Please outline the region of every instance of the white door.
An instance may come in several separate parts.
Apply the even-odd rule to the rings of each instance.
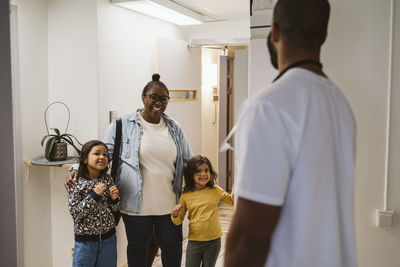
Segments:
[[[197,99],[193,101],[173,101],[169,102],[166,113],[176,119],[182,127],[190,144],[194,154],[200,154],[201,150],[201,105],[200,101],[201,81],[201,52],[199,48],[189,48],[187,41],[173,39],[162,37],[157,37],[155,71],[160,74],[161,80],[165,83],[169,90],[181,90],[188,89],[197,91]]]

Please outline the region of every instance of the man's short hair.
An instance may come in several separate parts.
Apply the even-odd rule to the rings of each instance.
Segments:
[[[318,48],[322,45],[326,38],[330,11],[330,6],[328,0],[278,0],[275,6],[273,14],[273,23],[278,25],[285,41],[294,46],[307,49],[313,49]]]

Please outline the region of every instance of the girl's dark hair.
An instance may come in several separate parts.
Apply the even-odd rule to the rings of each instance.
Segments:
[[[87,159],[90,152],[93,147],[96,146],[101,145],[105,147],[107,151],[107,156],[108,154],[108,149],[106,145],[102,142],[98,140],[92,140],[87,142],[82,146],[81,153],[79,157],[79,161],[78,176],[81,177],[89,178],[89,173],[86,162],[84,161]],[[100,177],[106,174],[108,170],[108,166],[106,166],[106,168],[101,171],[99,177]]]
[[[142,97],[146,96],[148,90],[152,88],[157,86],[162,88],[163,89],[167,92],[167,95],[169,95],[169,91],[167,87],[164,83],[160,81],[160,76],[158,73],[154,73],[152,76],[152,81],[148,82],[144,88],[142,92]]]
[[[210,172],[210,180],[206,185],[207,187],[212,188],[214,187],[217,176],[216,172],[213,168],[211,163],[207,157],[199,155],[196,155],[189,160],[184,170],[184,173],[185,185],[183,189],[183,192],[187,192],[191,191],[195,188],[195,184],[194,177],[197,167],[203,164],[203,163],[207,164]]]

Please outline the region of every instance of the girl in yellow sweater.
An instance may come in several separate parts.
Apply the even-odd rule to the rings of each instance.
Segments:
[[[179,202],[172,211],[171,218],[175,225],[180,225],[184,219],[187,210],[188,211],[189,227],[189,240],[186,252],[186,267],[214,267],[217,260],[221,245],[221,241],[222,231],[220,225],[218,214],[218,205],[219,201],[233,205],[233,196],[215,184],[216,174],[208,158],[203,156],[197,155],[188,162],[184,171],[185,185],[181,196]]]

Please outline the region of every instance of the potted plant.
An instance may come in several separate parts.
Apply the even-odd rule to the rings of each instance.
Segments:
[[[67,159],[67,143],[74,147],[79,156],[80,150],[76,147],[72,138],[74,138],[82,147],[82,145],[75,136],[65,133],[61,134],[58,128],[51,128],[55,134],[48,134],[44,136],[41,142],[42,147],[46,140],[45,151],[45,157],[50,161],[61,161]]]
[[[44,119],[46,127],[47,134],[42,139],[41,144],[42,148],[45,142],[45,158],[50,161],[61,161],[67,159],[67,143],[74,147],[78,154],[80,154],[80,151],[74,143],[73,138],[75,139],[78,144],[82,146],[82,145],[75,136],[67,133],[68,125],[69,125],[70,113],[68,106],[62,102],[57,101],[50,104],[46,109],[44,115]],[[49,128],[54,131],[54,134],[49,132],[49,129],[47,123],[47,119],[46,115],[49,107],[56,103],[61,104],[65,106],[68,112],[68,119],[66,127],[64,133],[61,134],[61,131],[57,128]]]

